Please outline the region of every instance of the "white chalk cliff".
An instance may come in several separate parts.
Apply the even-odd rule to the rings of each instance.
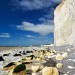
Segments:
[[[56,46],[66,45],[67,44],[71,45],[75,44],[75,0],[62,0],[61,4],[57,6],[57,7],[54,13],[55,17],[54,18],[55,27],[54,34],[54,41]]]

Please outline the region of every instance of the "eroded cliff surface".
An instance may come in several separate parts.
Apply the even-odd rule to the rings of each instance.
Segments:
[[[63,0],[59,6],[58,5],[54,13],[55,17],[54,18],[55,27],[54,34],[54,41],[56,46],[64,45],[68,44],[71,45],[75,44],[75,0]]]

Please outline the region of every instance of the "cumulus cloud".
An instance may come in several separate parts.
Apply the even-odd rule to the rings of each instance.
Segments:
[[[15,5],[19,8],[21,7],[23,10],[31,10],[42,9],[46,8],[53,7],[53,6],[56,2],[57,5],[60,1],[61,3],[61,0],[15,0],[13,1]],[[53,5],[53,3],[54,3],[54,4]]]
[[[54,25],[54,20],[47,19],[43,17],[42,17],[38,19],[40,20],[39,21],[44,24],[47,24]]]
[[[14,0],[14,5],[15,3],[18,8],[22,8],[22,9],[27,11],[28,10],[34,10],[45,9],[46,8],[47,9],[48,7],[48,10],[46,10],[45,14],[41,17],[38,19],[41,23],[40,24],[36,24],[29,22],[22,22],[22,24],[17,26],[17,29],[27,31],[31,31],[37,33],[38,33],[44,36],[45,35],[50,34],[48,33],[53,33],[54,31],[54,21],[53,23],[54,15],[55,5],[60,3],[62,1],[60,0]],[[33,37],[29,35],[28,35],[27,37]]]
[[[50,8],[48,12],[46,12],[48,13],[43,16],[47,19],[54,19],[54,12],[55,8],[51,7],[53,8]]]
[[[25,37],[30,38],[34,38],[35,36],[30,35],[26,35]]]
[[[55,8],[50,8],[40,19],[39,17],[39,21],[42,22],[52,24],[54,24],[54,20],[53,22],[54,18],[54,12]]]
[[[36,25],[32,23],[28,22],[22,22],[22,25],[18,25],[17,28],[18,29],[26,31],[31,31],[37,33],[38,33],[44,36],[50,33],[53,33],[54,31],[54,25],[46,24],[36,24]]]
[[[8,33],[2,33],[1,32],[0,37],[6,38],[10,37],[10,34]]]

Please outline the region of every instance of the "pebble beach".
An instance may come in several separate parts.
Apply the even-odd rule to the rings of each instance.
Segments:
[[[47,67],[45,66],[50,67],[56,67],[59,73],[59,75],[75,75],[75,47],[70,45],[65,45],[67,46],[61,46],[57,47],[53,46],[48,47],[50,46],[46,47],[47,46],[43,47],[25,47],[13,48],[9,50],[5,50],[0,52],[0,75],[11,75],[9,74],[10,70],[5,71],[4,69],[3,71],[4,66],[5,66],[10,63],[13,62],[18,63],[22,63],[20,62],[25,63],[26,63],[25,66],[26,64],[26,68],[27,72],[26,75],[32,75],[33,73],[33,71],[32,66],[36,64],[36,65],[40,66],[39,70],[40,69],[37,73],[37,75],[43,75],[43,71],[42,73],[43,68]],[[34,59],[29,59],[31,58],[27,57],[32,55],[36,56],[34,57],[32,58]],[[42,54],[42,51],[46,53]],[[3,60],[1,58],[2,56]]]

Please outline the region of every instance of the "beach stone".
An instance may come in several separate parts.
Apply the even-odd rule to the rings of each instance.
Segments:
[[[56,56],[56,60],[63,60],[64,58],[61,54],[57,54]]]
[[[68,74],[62,74],[65,75],[70,75]]]
[[[10,75],[26,75],[26,68],[25,64],[20,64],[16,66],[13,70],[14,71],[10,71],[13,72],[8,74]]]
[[[64,58],[68,57],[68,53],[66,52],[62,54],[63,58]]]
[[[63,66],[63,64],[61,63],[57,63],[56,67],[58,68],[62,68]]]
[[[33,73],[30,75],[39,75],[39,73]]]
[[[57,62],[50,58],[51,59],[48,59],[46,63],[42,64],[45,66],[50,67],[55,67],[57,63]]]
[[[10,63],[3,67],[4,72],[5,71],[13,69],[15,67],[15,63],[13,62]]]
[[[31,68],[34,73],[38,71],[40,67],[39,65],[32,65],[32,67]]]
[[[74,45],[75,43],[75,1],[73,0],[62,0],[61,4],[57,6],[57,7],[54,13],[55,16],[54,17],[55,28],[54,31],[54,42],[56,46],[67,45],[65,44]]]
[[[3,58],[1,55],[0,57],[0,62],[5,60]]]
[[[54,67],[45,67],[44,66],[42,75],[59,75],[58,69]]]
[[[9,73],[9,75],[21,75],[26,75],[26,71],[25,70],[23,71],[18,72],[20,73],[15,73],[13,74],[13,70],[12,69]]]
[[[74,64],[73,61],[64,60],[60,61],[62,62],[63,66],[62,68],[59,68],[59,72],[62,74],[59,75],[62,75],[68,73],[69,75],[73,75],[75,72],[75,68],[68,68],[69,65],[70,67],[72,67],[70,66],[75,67],[73,64]]]

